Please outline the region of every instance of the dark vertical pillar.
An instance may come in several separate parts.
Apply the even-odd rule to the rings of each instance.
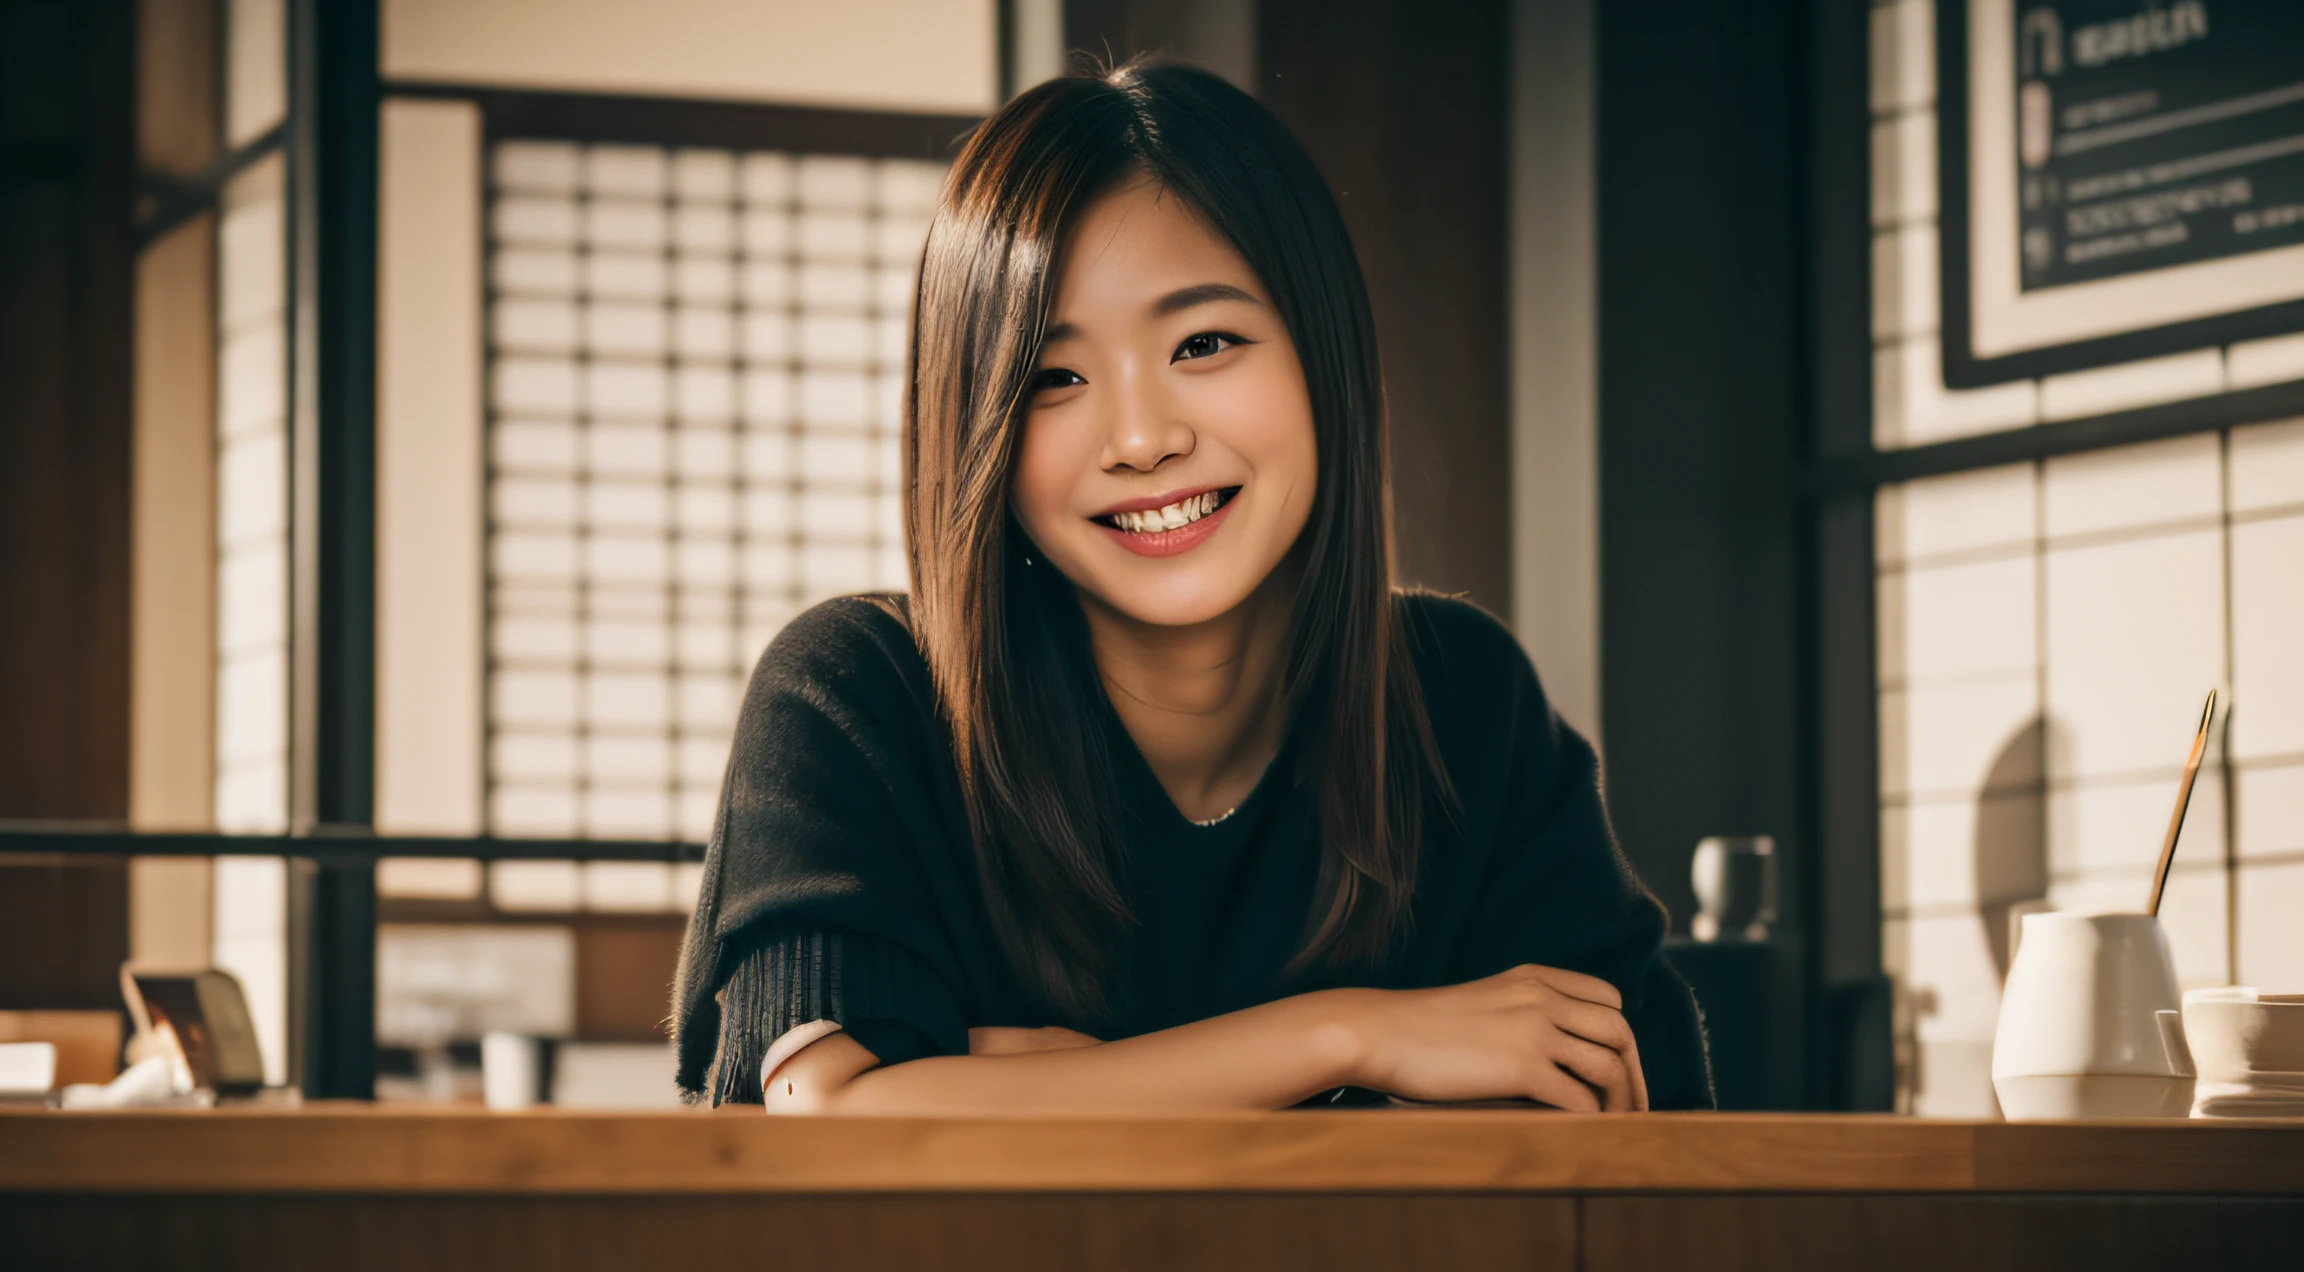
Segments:
[[[291,822],[298,832],[367,827],[373,822],[374,757],[375,459],[374,397],[379,91],[379,27],[376,0],[298,0],[290,16],[292,673],[291,677]],[[323,852],[297,870],[291,917],[295,993],[301,1009],[299,1070],[308,1096],[368,1099],[373,1087],[375,890],[372,856]]]
[[[375,1068],[375,967],[377,904],[374,876],[375,853],[355,849],[323,850],[292,860],[290,876],[290,980],[298,1011],[296,1068],[304,1095],[318,1099],[373,1099]]]
[[[1808,850],[1803,812],[1797,477],[1801,454],[1806,356],[1798,0],[1666,0],[1648,5],[1598,4],[1599,435],[1603,713],[1607,799],[1626,851],[1683,930],[1694,907],[1688,867],[1695,842],[1712,834],[1770,834],[1787,856],[1785,912],[1801,914],[1800,867]]]
[[[1873,556],[1874,510],[1869,491],[1832,495],[1810,509],[1805,556],[1810,600],[1806,617],[1814,683],[1810,702],[1813,787],[1809,793],[1813,853],[1802,863],[1808,875],[1803,929],[1813,934],[1809,1004],[1813,1026],[1806,1041],[1811,1106],[1888,1112],[1894,1105],[1894,1068],[1890,987],[1882,974],[1879,839],[1877,696]]]
[[[51,0],[0,5],[0,818],[125,819],[128,806],[131,368],[133,274],[134,6],[121,0],[81,3]]]
[[[318,7],[322,78],[314,98],[318,143],[318,268],[320,453],[319,708],[323,741],[318,753],[316,803],[320,823],[365,826],[373,823],[375,684],[375,369],[379,168],[379,32],[376,0],[351,3],[332,0]]]
[[[1810,751],[1803,769],[1811,775],[1804,928],[1813,934],[1811,1020],[1807,1061],[1811,1103],[1833,1108],[1887,1110],[1893,1105],[1894,1080],[1889,988],[1882,975],[1881,951],[1873,500],[1869,490],[1818,497],[1807,510],[1803,594],[1811,694],[1808,702]],[[1808,385],[1812,456],[1829,462],[1871,452],[1868,12],[1837,0],[1805,0],[1805,143],[1810,168],[1806,282],[1813,323]]]

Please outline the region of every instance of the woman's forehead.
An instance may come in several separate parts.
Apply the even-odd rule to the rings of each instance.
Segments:
[[[1227,283],[1260,298],[1265,290],[1243,257],[1184,199],[1150,176],[1139,175],[1097,197],[1083,212],[1064,253],[1058,281],[1057,317],[1074,308],[1148,310],[1161,298],[1182,287],[1211,282]]]

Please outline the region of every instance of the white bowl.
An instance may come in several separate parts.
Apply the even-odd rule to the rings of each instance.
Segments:
[[[2262,995],[2252,988],[2235,986],[2186,991],[2182,1008],[2186,1035],[2198,1072],[2194,1116],[2304,1117],[2304,995]]]

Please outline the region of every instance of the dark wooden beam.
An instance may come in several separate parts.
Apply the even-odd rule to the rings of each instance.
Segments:
[[[0,817],[115,818],[126,816],[128,793],[130,385],[134,242],[131,221],[134,181],[133,6],[124,0],[0,5],[0,156],[0,336]]]

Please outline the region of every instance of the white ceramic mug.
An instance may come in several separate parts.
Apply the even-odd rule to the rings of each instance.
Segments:
[[[2150,915],[2043,912],[2023,916],[2022,935],[2004,987],[1993,1047],[1992,1076],[2003,1113],[2011,1119],[2183,1117],[2190,1113],[2194,1076],[2181,1025],[2181,1006],[2169,946],[2158,920]]]

